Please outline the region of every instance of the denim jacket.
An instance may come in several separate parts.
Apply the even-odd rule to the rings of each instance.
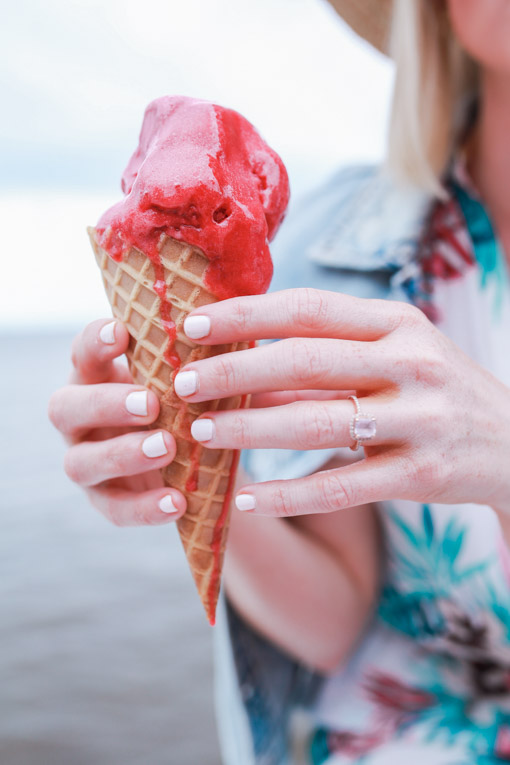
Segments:
[[[284,224],[273,249],[275,268],[271,291],[307,286],[369,298],[379,298],[412,302],[414,280],[419,272],[418,247],[432,204],[432,197],[415,189],[399,187],[376,167],[355,167],[339,171],[322,189],[295,205]],[[219,602],[218,625],[215,630],[216,704],[220,739],[224,765],[283,765],[293,762],[289,751],[288,728],[293,709],[310,705],[321,686],[321,676],[278,649],[247,625],[223,594]],[[254,481],[302,477],[317,470],[339,449],[303,451],[264,449],[243,452],[241,464]]]

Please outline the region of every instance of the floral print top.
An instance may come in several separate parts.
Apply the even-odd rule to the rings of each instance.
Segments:
[[[386,539],[387,563],[378,612],[361,646],[346,668],[324,684],[314,711],[315,730],[309,743],[309,761],[315,765],[427,763],[459,765],[510,762],[510,555],[495,514],[489,507],[472,504],[450,505],[394,500],[381,503],[380,514]],[[432,206],[417,255],[399,274],[399,284],[436,325],[467,353],[510,387],[510,281],[505,257],[484,206],[458,158],[449,176],[449,198]]]

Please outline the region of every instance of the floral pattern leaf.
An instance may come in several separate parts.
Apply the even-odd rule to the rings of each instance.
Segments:
[[[462,547],[465,535],[465,530],[461,530],[456,537],[450,540],[446,540],[445,548],[446,554],[450,562],[454,563]]]
[[[432,547],[434,540],[434,525],[432,515],[428,504],[423,504],[422,516],[425,533],[425,539],[428,548]]]
[[[487,560],[468,567],[461,571],[460,572],[452,571],[451,578],[452,576],[452,583],[457,584],[461,583],[470,578],[480,573],[484,572],[487,568],[491,561]]]
[[[407,573],[422,582],[428,578],[430,572],[425,566],[421,566],[417,563],[413,562],[407,558],[404,554],[397,550],[392,550],[392,554],[399,563],[406,569]]]
[[[389,514],[395,524],[400,530],[412,545],[418,550],[422,548],[422,543],[421,541],[413,530],[395,511],[391,510]]]

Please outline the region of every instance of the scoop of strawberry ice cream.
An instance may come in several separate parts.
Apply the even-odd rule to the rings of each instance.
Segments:
[[[263,140],[252,125],[238,113],[206,101],[179,96],[167,96],[154,100],[146,109],[138,146],[122,176],[123,199],[104,214],[96,226],[98,242],[113,258],[120,260],[132,245],[151,258],[158,259],[158,245],[162,234],[199,247],[210,261],[204,276],[206,287],[219,299],[240,295],[265,292],[269,286],[273,270],[268,244],[275,234],[284,216],[289,197],[288,177],[282,160]]]

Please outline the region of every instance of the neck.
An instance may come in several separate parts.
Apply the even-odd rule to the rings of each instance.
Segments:
[[[491,71],[483,70],[481,88],[481,108],[475,137],[474,135],[469,171],[491,214],[497,229],[505,244],[509,243],[510,231],[510,75],[504,75]],[[504,247],[509,252],[508,246]]]

